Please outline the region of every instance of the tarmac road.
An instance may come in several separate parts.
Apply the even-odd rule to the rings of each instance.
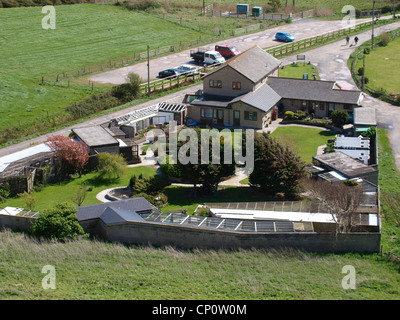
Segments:
[[[256,33],[226,40],[220,42],[237,46],[241,52],[255,45],[266,48],[282,44],[274,39],[276,31],[286,31],[292,34],[296,40],[300,40],[318,35],[327,32],[346,27],[346,24],[340,20],[332,21],[326,21],[299,19],[290,24],[281,26]],[[147,79],[147,62],[143,62],[131,66],[120,68],[91,76],[89,80],[100,83],[121,84],[126,82],[127,75],[132,72],[139,74],[142,79]],[[190,57],[190,50],[185,50],[180,52],[150,60],[150,78],[154,79],[158,76],[158,72],[165,69],[175,67],[184,64],[196,65]],[[201,46],[210,50],[214,48],[217,43],[213,43],[206,46]],[[371,20],[369,19],[358,19],[357,24]]]

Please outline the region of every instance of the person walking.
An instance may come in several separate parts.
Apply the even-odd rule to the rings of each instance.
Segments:
[[[355,45],[357,45],[359,39],[356,35],[354,39]]]
[[[346,45],[349,45],[350,38],[347,34],[346,39]]]

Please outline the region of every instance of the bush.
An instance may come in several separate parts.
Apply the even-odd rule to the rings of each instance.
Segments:
[[[361,76],[363,75],[363,72],[364,68],[362,67],[360,67],[357,72],[358,75]]]
[[[304,120],[307,116],[307,114],[303,111],[301,110],[299,110],[294,114],[294,118],[298,120]]]
[[[65,240],[70,238],[74,238],[85,235],[85,233],[82,227],[78,222],[76,214],[77,210],[71,205],[67,203],[62,203],[49,210],[41,213],[34,223],[30,230],[31,234],[37,237],[41,237],[54,240]]]
[[[210,217],[212,216],[212,213],[209,208],[205,207],[201,207],[196,210],[196,214],[197,216]]]
[[[332,112],[331,117],[332,122],[336,128],[342,128],[344,124],[346,124],[347,123],[349,119],[349,115],[346,111],[342,110],[336,110]]]
[[[381,43],[383,46],[387,46],[388,44],[392,39],[389,33],[388,33],[384,31],[385,32],[382,32],[380,36],[381,42]]]
[[[143,194],[142,193],[154,196],[161,193],[164,189],[164,188],[170,184],[168,177],[162,176],[157,175],[151,178],[143,178],[143,176],[139,176],[137,177],[135,176],[130,179],[130,182],[129,187],[135,192],[139,194]]]
[[[294,112],[290,111],[286,111],[284,115],[284,119],[285,119],[289,120],[294,118]]]

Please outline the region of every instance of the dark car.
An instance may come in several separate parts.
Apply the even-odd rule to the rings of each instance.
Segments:
[[[277,32],[275,36],[275,39],[279,41],[288,42],[294,41],[294,37],[290,34],[286,32]]]
[[[173,68],[169,69],[167,69],[159,72],[158,77],[161,78],[174,77],[178,76],[180,72],[177,70]]]

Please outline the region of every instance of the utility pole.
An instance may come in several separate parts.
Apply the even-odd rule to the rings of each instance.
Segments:
[[[372,29],[371,46],[373,50],[374,48],[374,28],[375,18],[374,20],[375,12],[375,0],[373,0],[372,18]]]
[[[147,47],[147,61],[148,77],[148,97],[150,97],[150,62],[149,55],[150,57],[149,52],[149,44]]]

